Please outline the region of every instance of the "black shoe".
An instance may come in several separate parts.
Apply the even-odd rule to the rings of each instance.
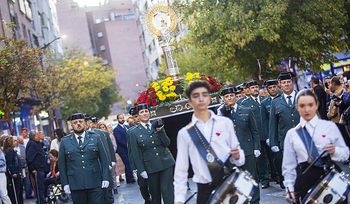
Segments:
[[[280,185],[281,189],[285,189],[285,187],[282,181],[281,183],[280,181]]]
[[[118,190],[117,189],[113,189],[113,192],[115,195],[118,194]]]
[[[344,165],[349,164],[349,160],[346,160],[341,163]]]
[[[127,184],[132,184],[136,182],[134,179],[130,181],[127,181]]]
[[[264,183],[266,184],[262,184],[262,189],[265,189],[269,187],[269,183]]]

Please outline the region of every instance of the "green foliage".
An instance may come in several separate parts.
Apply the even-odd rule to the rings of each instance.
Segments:
[[[57,59],[53,59],[51,63],[55,64],[57,66],[52,69],[46,69],[44,81],[50,86],[40,94],[48,99],[42,104],[42,108],[49,110],[53,110],[60,105],[63,118],[66,118],[70,115],[77,112],[83,112],[92,115],[101,117],[109,115],[110,111],[109,109],[112,104],[120,100],[120,96],[118,94],[118,86],[113,82],[115,74],[112,66],[103,66],[102,59],[95,57],[89,57],[83,52],[81,48],[75,47],[70,48],[65,48],[64,53]]]
[[[207,56],[215,66],[218,73],[231,77],[235,75],[245,78],[251,76],[257,79],[257,58],[260,61],[263,77],[268,78],[277,74],[276,66],[280,65],[282,59],[293,59],[297,66],[305,70],[312,68],[319,72],[322,64],[336,61],[332,54],[348,49],[341,39],[345,34],[343,27],[348,21],[345,9],[345,0],[325,0],[321,1],[317,0],[245,0],[241,1],[223,0],[216,1],[200,0],[195,0],[190,2],[179,3],[175,5],[182,15],[189,30],[189,34],[186,38],[181,40],[182,43],[193,46],[203,56]]]

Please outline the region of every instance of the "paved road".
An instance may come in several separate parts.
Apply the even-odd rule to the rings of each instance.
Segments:
[[[138,185],[136,183],[132,184],[126,184],[125,182],[121,182],[121,186],[118,189],[119,193],[115,197],[115,204],[142,204],[143,200],[141,195],[139,191]],[[265,189],[261,189],[261,204],[279,204],[286,203],[285,198],[285,191],[280,188],[276,183],[271,183],[269,188]],[[190,186],[191,190],[188,192],[187,197],[193,194],[197,189],[196,184],[190,180]],[[343,170],[348,174],[350,173],[350,170],[348,165],[339,164]],[[25,204],[35,204],[35,199],[25,200]],[[196,196],[188,203],[191,204],[196,204]]]

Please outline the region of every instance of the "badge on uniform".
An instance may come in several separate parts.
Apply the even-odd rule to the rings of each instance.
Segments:
[[[277,108],[281,107],[279,106],[279,105],[275,107]]]

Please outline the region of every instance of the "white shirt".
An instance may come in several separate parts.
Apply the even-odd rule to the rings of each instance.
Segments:
[[[259,95],[256,97],[255,97],[251,95],[252,98],[255,102],[257,98],[259,104],[260,104],[260,100]]]
[[[232,107],[232,111],[236,112],[238,107],[237,103],[234,103],[236,104]]]
[[[146,125],[147,123],[149,125],[149,129],[153,128],[152,127],[151,123],[150,122],[146,123],[140,122],[141,125],[147,130],[148,129]]]
[[[118,123],[118,125],[119,125],[123,128],[127,130],[128,128],[123,124]]]
[[[55,150],[59,151],[60,143],[57,139],[53,139],[55,140],[52,140],[51,144],[50,149],[57,149]]]
[[[289,95],[288,95],[284,93],[284,96],[287,103],[288,105],[288,96],[291,96],[291,98],[290,98],[293,104],[294,102],[294,100],[296,93],[294,89],[293,92]]]
[[[319,119],[317,115],[308,122],[301,117],[299,125],[296,127],[291,129],[287,132],[284,144],[283,158],[282,169],[282,174],[284,177],[284,185],[289,188],[290,191],[294,191],[294,184],[297,176],[296,172],[296,168],[299,163],[306,162],[308,157],[308,153],[306,148],[300,137],[296,131],[299,127],[300,128],[306,127],[306,129],[312,138],[314,142],[319,154],[321,154],[328,143],[331,143],[335,138],[339,139],[334,143],[335,147],[335,153],[331,155],[331,159],[335,161],[344,161],[349,158],[349,148],[345,144],[344,140],[337,126],[333,122]]]
[[[85,132],[81,135],[79,135],[83,138],[81,138],[82,144],[84,143],[85,133],[87,132],[83,131]],[[78,139],[79,136],[74,133],[75,136],[78,144],[79,144],[79,137]]]
[[[24,145],[26,147],[29,140],[29,138],[25,139],[23,139]]]
[[[205,184],[211,182],[212,178],[206,163],[199,153],[188,132],[185,126],[178,132],[177,141],[177,156],[176,160],[174,178],[175,198],[175,202],[185,202],[186,199],[189,161],[189,157],[194,173],[193,182]],[[236,148],[239,143],[235,133],[232,121],[229,118],[215,115],[213,111],[209,110],[211,117],[205,123],[197,118],[193,113],[192,118],[192,124],[195,124],[209,143],[211,136],[211,146],[221,161],[225,162],[230,155],[229,153],[232,148]],[[239,160],[235,160],[234,164],[241,167],[245,162],[245,157],[244,152],[239,146],[240,156]],[[211,135],[212,126],[213,127],[213,134]],[[212,125],[214,121],[214,128]]]

